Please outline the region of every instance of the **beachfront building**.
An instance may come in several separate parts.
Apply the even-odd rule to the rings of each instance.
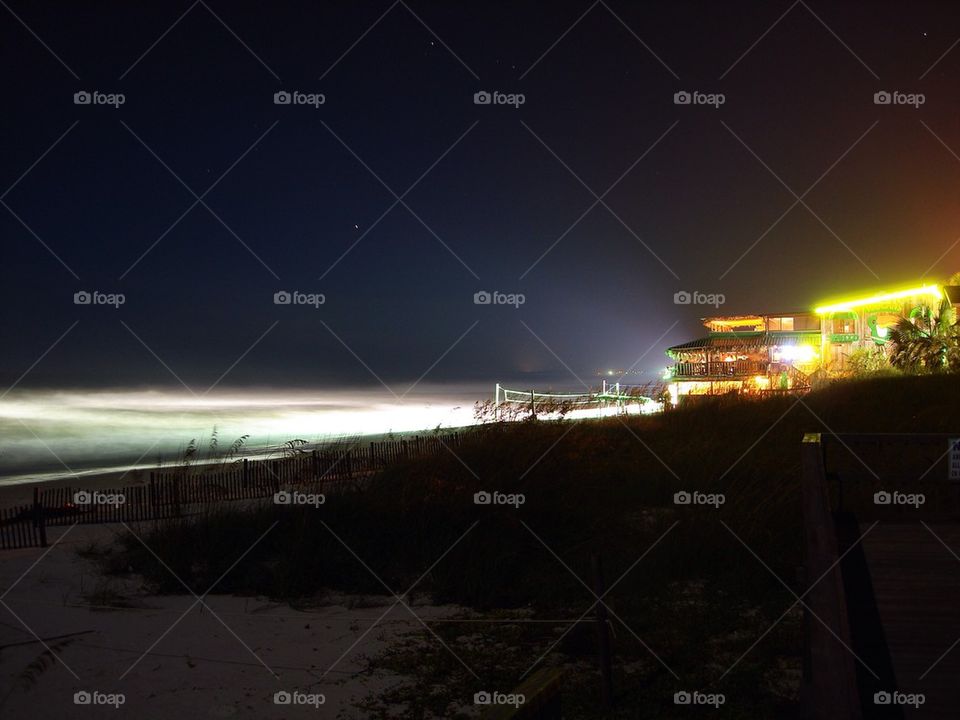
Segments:
[[[902,290],[867,293],[855,297],[825,302],[807,311],[702,318],[708,332],[704,337],[668,348],[667,354],[675,363],[667,369],[668,388],[674,405],[693,396],[733,393],[753,394],[806,392],[820,380],[845,375],[849,358],[856,349],[888,350],[888,331],[902,318],[915,318],[927,310],[935,310],[943,297],[960,306],[960,286],[919,285]]]

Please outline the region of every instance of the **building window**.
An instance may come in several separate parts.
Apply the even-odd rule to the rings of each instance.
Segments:
[[[792,332],[794,329],[794,317],[777,317],[768,319],[768,331],[772,332],[783,331]]]
[[[841,316],[834,316],[832,320],[832,334],[856,334],[856,327],[855,318],[852,313]]]

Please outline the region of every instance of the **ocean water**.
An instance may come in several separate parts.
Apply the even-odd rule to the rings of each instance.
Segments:
[[[488,383],[418,387],[399,400],[383,388],[333,389],[264,389],[220,390],[198,397],[184,390],[116,389],[104,390],[11,391],[0,402],[0,485],[137,468],[146,469],[176,462],[193,439],[205,452],[215,430],[218,447],[223,451],[244,434],[249,436],[242,445],[246,454],[271,453],[288,440],[301,439],[313,443],[365,436],[466,426],[473,423],[474,402],[492,397],[493,385]]]

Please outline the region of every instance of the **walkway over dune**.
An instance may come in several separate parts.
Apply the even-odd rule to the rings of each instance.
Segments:
[[[956,718],[960,700],[960,520],[960,482],[949,479],[955,441],[947,435],[808,435],[802,443],[802,485],[805,540],[804,645],[804,700],[813,717],[858,718]]]

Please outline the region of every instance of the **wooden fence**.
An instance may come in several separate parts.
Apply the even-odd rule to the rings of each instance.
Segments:
[[[46,526],[146,521],[182,516],[186,512],[211,503],[269,498],[287,486],[310,485],[320,492],[330,493],[351,486],[392,464],[419,457],[445,453],[462,442],[461,434],[453,433],[442,436],[418,437],[394,441],[372,442],[363,447],[326,446],[276,459],[242,460],[216,465],[184,466],[152,472],[148,484],[108,489],[90,490],[68,487],[34,488],[34,504],[0,511],[0,549],[46,546]]]
[[[0,549],[15,549],[31,547],[46,547],[47,543],[43,515],[37,512],[36,506],[25,505],[23,506],[5,509],[0,509]]]

